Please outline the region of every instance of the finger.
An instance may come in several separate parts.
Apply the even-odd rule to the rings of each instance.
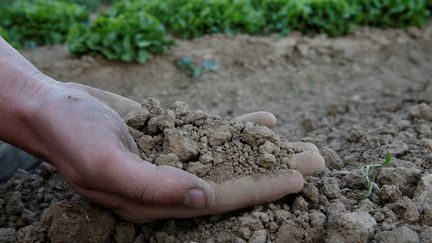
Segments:
[[[142,213],[150,219],[163,218],[185,218],[206,215],[215,215],[251,206],[269,202],[279,199],[287,195],[301,191],[303,187],[304,181],[303,177],[299,172],[292,170],[286,170],[266,175],[241,177],[241,178],[225,182],[219,184],[215,183],[210,183],[215,190],[216,196],[214,205],[207,209],[196,210],[180,208],[169,208],[165,207],[155,208],[149,211],[142,211],[138,210],[138,213]]]
[[[258,111],[260,112],[255,112],[246,114],[236,117],[237,120],[242,121],[244,122],[249,121],[255,124],[267,126],[267,127],[271,128],[275,126],[277,121],[275,116],[272,113],[264,111]]]
[[[319,153],[319,148],[318,150],[317,146],[312,143],[308,142],[290,142],[286,144],[289,147],[293,147],[302,149],[304,151],[308,151],[312,152]]]
[[[109,106],[114,110],[122,117],[123,117],[129,112],[133,110],[141,107],[141,105],[137,102],[122,96],[106,91],[88,86],[81,84],[72,82],[64,83],[66,86],[84,91],[100,100],[102,102]]]
[[[102,190],[108,193],[116,194],[130,200],[151,205],[181,206],[195,208],[206,208],[214,199],[214,192],[208,183],[197,177],[182,170],[173,167],[163,166],[156,166],[137,158],[135,155],[121,151],[116,155],[107,159],[112,161],[103,164],[103,173],[93,178],[98,181],[88,188],[96,190]]]
[[[224,182],[219,184],[217,183],[210,183],[214,188],[216,195],[216,202],[210,213],[215,214],[221,213],[253,205],[270,202],[278,199],[289,194],[298,192],[302,190],[304,182],[303,176],[298,171],[292,170],[281,170],[279,171],[257,176],[251,176],[241,177],[237,179]]]
[[[304,182],[303,177],[299,172],[292,170],[287,170],[265,175],[244,177],[219,184],[211,183],[216,193],[216,197],[213,204],[209,208],[203,209],[195,209],[179,206],[175,207],[157,206],[151,206],[133,201],[129,200],[125,198],[101,192],[85,190],[80,192],[91,200],[99,204],[110,208],[121,217],[130,221],[141,223],[163,218],[188,218],[211,214],[218,214],[246,207],[276,200],[289,194],[301,191]]]
[[[289,163],[290,168],[299,171],[302,175],[307,176],[312,175],[314,174],[325,170],[325,162],[323,158],[320,154],[315,152],[306,151],[296,154],[294,154],[291,159]]]

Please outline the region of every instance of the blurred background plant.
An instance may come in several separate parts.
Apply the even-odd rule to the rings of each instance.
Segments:
[[[92,1],[80,0],[1,0],[0,5],[0,34],[17,48],[24,48],[68,42],[70,52],[77,55],[101,55],[110,60],[145,62],[151,54],[161,54],[167,51],[173,43],[168,36],[190,39],[213,33],[262,35],[271,34],[286,35],[295,30],[306,34],[324,33],[330,36],[337,36],[351,33],[357,25],[404,28],[412,26],[422,27],[431,15],[432,7],[432,0],[96,0]]]
[[[60,43],[64,43],[68,34],[70,26],[79,22],[86,22],[90,14],[86,9],[75,4],[59,1],[35,0],[16,0],[9,5],[2,7],[0,11],[0,24],[8,33],[9,39],[23,47],[29,48],[41,45],[46,45]]]

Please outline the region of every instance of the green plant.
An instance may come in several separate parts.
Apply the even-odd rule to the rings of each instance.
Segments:
[[[104,14],[105,16],[116,17],[125,13],[138,12],[145,11],[153,15],[159,19],[159,16],[155,15],[153,11],[157,12],[158,10],[161,11],[162,9],[166,10],[162,13],[167,13],[172,8],[176,6],[168,6],[168,1],[156,0],[122,0],[120,1],[116,1]]]
[[[218,64],[215,60],[211,59],[205,59],[201,65],[196,64],[192,57],[188,56],[181,56],[175,63],[178,68],[183,71],[191,77],[195,79],[200,79],[204,71],[210,71],[214,72],[218,70]]]
[[[91,11],[93,11],[97,9],[102,5],[109,5],[119,0],[56,0],[58,1],[62,1],[76,4],[82,6]]]
[[[12,41],[11,40],[8,33],[7,32],[7,31],[0,26],[0,36],[7,42],[11,45],[15,47],[15,48],[19,48],[19,45],[16,43]]]
[[[87,21],[89,13],[77,5],[62,2],[46,0],[34,0],[30,1],[18,0],[13,2],[10,6],[0,9],[0,25],[7,29],[11,40],[25,47],[34,47],[40,45],[63,43],[66,39],[68,31],[71,25],[77,22]]]
[[[382,27],[399,27],[399,28],[411,26],[423,26],[429,15],[427,7],[429,1],[429,5],[432,5],[430,0],[352,0],[356,5],[356,20],[358,24]]]
[[[248,0],[189,0],[178,8],[173,10],[172,15],[169,15],[166,21],[167,27],[177,36],[184,38],[192,38],[207,34],[217,33],[232,34],[242,33],[255,34],[260,32],[264,24],[264,19],[261,12],[254,9]]]
[[[264,32],[275,32],[283,34],[286,34],[294,30],[300,31],[304,33],[327,33],[332,36],[345,34],[351,32],[354,26],[353,17],[354,7],[344,0],[266,0],[260,1],[252,0],[255,8],[262,9],[266,22]]]
[[[387,167],[390,165],[392,158],[391,154],[389,153],[388,152],[383,162],[379,164],[371,164],[363,166],[361,168],[362,175],[363,175],[365,179],[368,192],[367,196],[370,196],[374,190],[375,190],[379,191],[380,189],[379,185],[371,180],[370,177],[371,170],[374,168],[380,168]]]
[[[182,38],[194,38],[205,34],[218,33],[232,34],[239,33],[247,33],[252,34],[260,32],[264,23],[264,19],[260,11],[254,9],[249,0],[155,0],[129,0],[114,4],[111,9],[106,13],[110,16],[116,16],[125,11],[146,11],[159,18],[169,31],[175,35]]]
[[[100,16],[90,25],[76,25],[72,27],[68,39],[69,48],[70,52],[78,55],[89,54],[100,54],[110,60],[119,60],[127,62],[136,61],[140,63],[144,62],[149,58],[150,54],[161,54],[167,51],[168,47],[174,43],[167,39],[164,26],[153,16],[144,12],[125,13],[116,17]]]

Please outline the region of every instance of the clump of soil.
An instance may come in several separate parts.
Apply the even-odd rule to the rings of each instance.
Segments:
[[[222,119],[218,117],[209,115],[200,111],[191,111],[186,103],[177,101],[168,109],[164,110],[157,99],[150,98],[143,101],[142,108],[132,111],[124,117],[139,148],[143,159],[152,163],[180,168],[205,179],[219,182],[247,175],[255,175],[277,170],[294,168],[290,164],[290,159],[294,153],[303,152],[301,149],[281,140],[272,130],[264,126],[253,124],[249,122],[244,123],[231,118]]]

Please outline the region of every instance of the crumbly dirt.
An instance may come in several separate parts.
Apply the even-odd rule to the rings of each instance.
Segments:
[[[107,211],[88,204],[79,196],[72,192],[52,167],[45,165],[37,175],[29,175],[21,171],[0,187],[0,242],[224,242],[432,242],[432,47],[432,22],[423,29],[393,30],[359,29],[351,36],[333,39],[324,36],[306,37],[294,33],[288,37],[211,36],[189,41],[179,41],[172,53],[153,59],[144,65],[109,62],[92,57],[76,58],[69,56],[63,47],[57,46],[25,51],[24,55],[45,72],[60,80],[81,82],[121,94],[139,101],[144,97],[157,97],[163,107],[168,107],[179,99],[189,105],[191,111],[202,110],[209,114],[234,117],[245,112],[267,110],[277,115],[278,123],[275,133],[292,141],[300,140],[313,142],[319,147],[328,167],[325,172],[307,178],[303,191],[274,202],[222,215],[183,220],[163,220],[141,225],[134,225],[121,220]],[[184,55],[191,55],[196,60],[211,58],[219,63],[218,71],[205,73],[200,80],[194,80],[175,67],[174,61]],[[388,151],[395,156],[390,166],[373,172],[371,178],[381,186],[381,190],[368,197],[363,196],[366,190],[360,167],[366,163],[380,163]],[[201,162],[201,156],[194,157],[195,152],[180,155],[173,152],[180,162],[172,164],[187,170],[190,162]],[[163,146],[155,146],[162,151],[158,153],[143,153],[143,156],[170,154]],[[218,120],[227,122],[232,137],[240,137],[228,119]],[[192,154],[194,158],[182,160]],[[147,158],[157,161],[157,156]],[[212,161],[210,168],[217,167]]]
[[[220,182],[248,175],[257,175],[274,171],[290,169],[295,169],[294,165],[290,165],[290,159],[293,154],[303,152],[301,148],[290,145],[287,141],[283,141],[269,128],[247,122],[241,122],[231,118],[222,119],[216,116],[211,116],[201,111],[191,111],[186,103],[177,101],[165,110],[160,106],[160,102],[152,97],[142,101],[142,107],[128,113],[124,118],[140,150],[141,157],[145,160],[152,163],[180,168],[207,180],[211,181]]]

